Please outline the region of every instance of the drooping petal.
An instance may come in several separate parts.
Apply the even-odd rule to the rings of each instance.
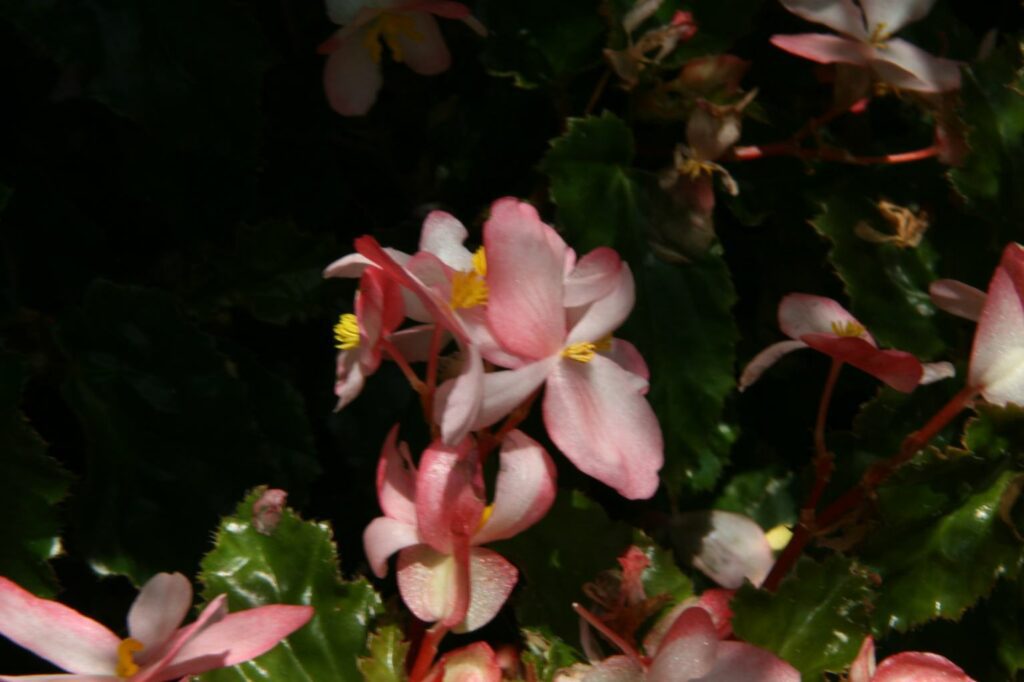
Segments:
[[[882,26],[881,32],[885,35],[890,35],[895,33],[903,27],[924,17],[930,12],[936,0],[859,0],[864,12],[868,30],[874,32],[876,26]]]
[[[1012,280],[1006,269],[999,267],[995,272],[988,290],[987,300],[976,330],[969,369],[968,383],[981,390],[982,395],[990,402],[1001,405],[1011,402],[1024,404],[1024,307]]]
[[[850,337],[840,337],[829,334],[806,334],[801,338],[809,346],[836,359],[847,363],[879,379],[898,391],[911,392],[919,385],[923,376],[923,366],[913,355],[902,351],[890,350],[880,350],[862,338]]]
[[[588,306],[582,316],[569,332],[565,345],[581,342],[596,342],[607,337],[625,321],[632,309],[635,302],[635,283],[629,266],[623,262],[614,287],[603,297],[596,300]]]
[[[462,365],[459,375],[446,386],[450,386],[445,395],[445,400],[436,402],[435,418],[441,430],[442,441],[449,445],[461,442],[479,421],[479,414],[482,409],[485,375],[478,348],[472,344],[462,345]]]
[[[800,674],[793,666],[767,651],[743,642],[731,641],[719,642],[714,668],[706,676],[698,678],[693,682],[735,682],[739,680],[746,682],[800,682],[801,678]],[[923,682],[923,678],[917,678],[919,682]]]
[[[958,62],[934,56],[901,39],[890,39],[884,46],[873,49],[872,68],[883,81],[899,89],[930,93],[947,92],[959,89],[961,84],[960,66]]]
[[[426,12],[413,11],[404,13],[413,21],[414,33],[409,34],[402,32],[396,37],[401,48],[402,60],[414,71],[422,75],[435,75],[445,71],[451,66],[451,55],[446,45],[435,18]]]
[[[840,33],[850,36],[859,40],[865,39],[867,35],[862,12],[851,0],[781,0],[782,5],[790,12],[808,21],[825,25]]]
[[[370,522],[364,531],[363,537],[364,549],[369,563],[375,575],[381,579],[387,575],[387,563],[390,556],[398,551],[417,544],[420,542],[416,526],[386,517],[377,517]]]
[[[420,539],[439,552],[448,553],[452,551],[453,536],[471,537],[477,529],[484,507],[482,496],[482,475],[472,440],[466,437],[456,448],[446,446],[438,440],[433,443],[422,453],[416,478],[416,509]]]
[[[366,114],[374,103],[382,83],[380,68],[363,44],[361,31],[347,38],[337,41],[336,49],[328,56],[324,72],[324,88],[330,107],[343,116],[361,116]]]
[[[957,374],[954,366],[951,362],[942,361],[931,363],[922,363],[922,375],[920,381],[920,385],[926,385],[954,377]]]
[[[974,682],[963,670],[947,659],[937,654],[922,652],[902,652],[887,658],[879,664],[871,682]]]
[[[472,538],[473,544],[480,544],[513,537],[544,517],[553,503],[556,492],[556,472],[554,463],[541,445],[519,430],[512,430],[501,444],[499,472],[497,478],[492,512],[483,526]]]
[[[605,296],[617,285],[619,272],[623,264],[619,255],[612,248],[600,247],[590,252],[581,258],[566,278],[564,294],[564,307],[571,307],[585,305]]]
[[[870,682],[876,670],[875,659],[875,651],[873,639],[870,635],[865,638],[859,651],[851,666],[849,673],[849,682]]]
[[[977,322],[979,319],[986,300],[985,292],[959,281],[950,279],[941,279],[932,282],[929,288],[929,294],[934,305],[948,313]]]
[[[423,223],[419,245],[419,249],[435,255],[443,263],[453,269],[463,271],[469,271],[473,269],[472,253],[465,247],[464,243],[468,236],[468,232],[462,223],[452,215],[443,211],[436,210],[429,213]]]
[[[392,334],[389,339],[392,346],[404,357],[407,362],[425,362],[428,358],[435,325],[420,325],[401,330]],[[449,338],[446,332],[442,342],[442,347]]]
[[[684,611],[676,620],[662,641],[647,674],[647,682],[674,682],[699,679],[713,668],[719,643],[717,634],[710,616],[703,608],[691,608]]]
[[[758,587],[767,576],[774,562],[773,552],[761,527],[748,517],[727,511],[714,510],[710,512],[698,512],[683,515],[683,524],[702,533],[698,550],[692,560],[696,567],[721,586],[730,589],[738,589],[746,580]]]
[[[493,205],[490,217],[484,227],[484,240],[488,261],[487,283],[489,288],[488,319],[495,337],[511,353],[532,359],[542,359],[560,351],[565,338],[563,269],[566,253],[566,244],[552,229],[541,221],[535,209],[528,204],[509,198],[499,200]]]
[[[196,675],[213,669],[232,666],[252,659],[270,650],[286,637],[306,624],[314,616],[314,608],[302,605],[269,605],[228,614],[199,632],[181,648],[155,681],[174,680],[187,675]]]
[[[336,379],[334,387],[335,394],[339,399],[335,409],[337,411],[342,409],[359,395],[365,383],[365,376],[363,368],[357,360],[358,353],[342,351],[338,354],[336,364]]]
[[[144,647],[137,658],[140,662],[154,659],[160,655],[160,651],[180,626],[192,605],[193,590],[189,580],[179,573],[157,573],[143,586],[130,608],[128,615],[128,630],[131,637],[139,641]]]
[[[474,547],[470,550],[470,602],[468,611],[464,620],[454,628],[455,632],[463,633],[475,630],[490,622],[506,602],[514,587],[518,578],[518,570],[503,557],[495,552],[486,548]]]
[[[336,260],[326,267],[323,273],[323,278],[359,278],[366,268],[375,264],[360,253],[352,253]],[[383,249],[398,263],[404,265],[410,258],[409,254],[390,248]]]
[[[581,682],[642,682],[646,679],[643,668],[636,662],[627,656],[617,655],[608,658],[595,664],[583,675]]]
[[[738,381],[738,390],[742,392],[757,381],[763,372],[776,363],[780,358],[789,353],[807,347],[803,341],[782,341],[769,346],[756,355],[745,367]]]
[[[411,460],[406,444],[397,442],[399,425],[395,424],[389,432],[381,452],[376,474],[376,480],[379,504],[385,515],[398,521],[415,526],[416,522],[415,495],[416,491],[415,480],[416,472]]]
[[[642,395],[647,382],[598,354],[586,363],[564,358],[556,363],[548,379],[543,405],[544,422],[550,437],[561,451],[583,472],[614,488],[623,496],[632,499],[644,499],[653,495],[658,485],[658,473],[663,463],[663,443],[661,431],[653,410]]]
[[[797,56],[819,63],[839,63],[865,66],[869,64],[871,55],[870,47],[861,42],[829,34],[797,34],[793,35],[772,35],[769,41],[777,47]]]
[[[807,334],[837,334],[837,329],[864,329],[863,325],[838,303],[832,299],[820,296],[798,293],[792,293],[783,297],[778,308],[778,322],[782,332],[794,339],[799,339]],[[873,344],[873,340],[865,331],[861,337]]]
[[[58,602],[39,598],[4,577],[0,577],[0,634],[40,657],[69,672],[91,675],[111,674],[117,662],[117,648],[121,640],[103,625]]]
[[[465,20],[470,14],[469,8],[464,4],[450,0],[417,0],[406,4],[403,8],[407,10],[427,12],[445,18],[452,19]]]
[[[637,348],[631,343],[622,339],[612,338],[612,348],[607,352],[606,356],[624,369],[648,381],[650,377],[648,366]]]
[[[542,385],[558,359],[554,357],[529,364],[514,370],[491,372],[481,375],[481,396],[478,403],[478,411],[476,419],[472,425],[472,429],[484,428],[493,424],[510,413]],[[446,382],[441,388],[436,396],[435,411],[447,410],[447,403],[453,390],[453,382]],[[435,414],[435,420],[441,419]]]

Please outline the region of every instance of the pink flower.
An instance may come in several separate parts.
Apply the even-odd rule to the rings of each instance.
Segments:
[[[227,614],[226,595],[220,595],[206,607],[195,622],[185,628],[180,626],[192,603],[192,587],[182,574],[161,573],[150,579],[143,587],[128,613],[128,638],[121,639],[103,625],[57,602],[38,598],[7,579],[0,577],[0,634],[70,673],[38,676],[0,676],[0,680],[77,680],[81,682],[162,682],[234,665],[261,655],[310,620],[314,612],[310,606],[273,605]]]
[[[635,347],[610,335],[625,319],[635,302],[632,272],[611,249],[599,248],[579,259],[552,228],[541,221],[533,206],[509,198],[497,201],[483,230],[487,259],[487,322],[492,335],[514,361],[513,369],[483,375],[483,400],[471,429],[489,426],[517,407],[544,384],[543,419],[551,439],[579,469],[633,499],[653,496],[663,461],[662,435],[655,414],[643,396],[647,390],[647,368]],[[437,408],[447,410],[452,398],[442,386]]]
[[[934,0],[859,0],[859,5],[852,0],[780,0],[787,10],[809,21],[822,24],[840,33],[843,37],[827,34],[774,35],[770,40],[773,44],[786,51],[819,63],[847,63],[868,68],[882,81],[898,89],[930,93],[951,91],[960,88],[960,74],[957,62],[934,56],[905,41],[891,36],[904,26],[925,16],[934,4]]]
[[[404,602],[416,617],[427,622],[441,621],[443,625],[464,632],[476,629],[490,621],[505,602],[517,579],[517,569],[497,553],[479,546],[485,543],[512,537],[542,519],[552,504],[556,491],[554,465],[542,447],[520,431],[512,431],[502,443],[494,501],[490,507],[484,506],[482,471],[472,440],[465,439],[454,449],[436,441],[423,454],[418,471],[413,466],[405,446],[397,444],[397,425],[390,433],[382,451],[377,476],[378,497],[384,516],[374,519],[364,531],[364,546],[372,569],[379,578],[387,574],[387,558],[398,551],[398,586]]]
[[[502,672],[497,656],[491,647],[485,642],[477,642],[470,645],[448,652],[436,663],[424,679],[424,682],[500,682],[502,678]]]
[[[839,361],[847,363],[872,375],[899,391],[910,392],[924,379],[944,378],[952,368],[946,363],[936,363],[927,374],[921,364],[914,356],[902,351],[880,349],[862,324],[834,300],[814,295],[795,293],[784,297],[780,303],[778,315],[780,329],[793,340],[773,344],[754,357],[741,374],[738,387],[741,391],[753,384],[765,370],[789,352],[808,347],[815,349]]]
[[[947,659],[936,654],[923,652],[903,652],[889,657],[876,667],[873,639],[868,635],[851,667],[848,682],[974,682],[964,671]]]
[[[968,385],[976,388],[987,401],[1000,405],[1011,403],[1024,404],[1024,302],[1024,247],[1018,244],[1009,244],[1004,250],[1000,264],[996,269],[989,286],[975,335],[968,376]]]
[[[472,17],[466,5],[448,0],[378,0],[374,2],[354,2],[350,0],[328,0],[328,13],[331,20],[343,27],[317,49],[328,57],[324,73],[324,86],[329,103],[334,110],[345,116],[358,116],[366,114],[372,106],[382,83],[380,66],[385,44],[396,62],[404,62],[414,71],[423,75],[435,75],[448,70],[452,59],[434,17],[460,19],[483,35],[486,30]]]
[[[691,529],[700,530],[702,536],[696,544],[697,549],[692,559],[693,565],[718,584],[729,589],[736,589],[748,581],[755,586],[761,586],[774,564],[774,554],[764,531],[755,521],[741,514],[719,510],[707,512],[695,512],[684,514],[677,520],[684,533]]]

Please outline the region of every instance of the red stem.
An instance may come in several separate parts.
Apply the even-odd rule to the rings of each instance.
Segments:
[[[420,682],[428,673],[436,655],[439,644],[449,629],[439,623],[426,631],[420,644],[418,655],[409,677],[409,682]]]
[[[937,156],[940,152],[939,145],[934,145],[914,151],[876,156],[856,156],[845,150],[828,147],[818,148],[804,148],[791,141],[763,145],[736,147],[722,157],[722,161],[746,161],[775,156],[791,156],[803,159],[833,161],[858,165],[895,164],[912,162]]]
[[[399,367],[412,387],[418,394],[422,395],[426,389],[425,385],[418,377],[399,350],[387,339],[382,337],[379,341],[382,348],[387,354]]]
[[[646,667],[642,657],[636,649],[619,635],[613,631],[598,617],[580,604],[574,602],[571,607],[589,624],[611,643],[621,650],[623,653],[642,667]]]
[[[439,324],[435,324],[432,334],[428,357],[427,374],[427,381],[425,389],[421,394],[424,416],[428,424],[433,424],[433,401],[437,386],[439,360],[443,330]]]
[[[820,498],[829,481],[833,468],[833,456],[827,449],[825,441],[825,424],[830,403],[839,373],[844,363],[840,360],[833,358],[819,403],[814,431],[815,461],[815,482],[803,507],[801,522],[805,519],[812,520]]]

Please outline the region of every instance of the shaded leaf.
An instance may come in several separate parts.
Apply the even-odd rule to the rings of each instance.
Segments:
[[[370,635],[367,647],[369,651],[369,656],[358,659],[357,666],[364,679],[368,682],[401,682],[407,679],[405,664],[410,645],[404,639],[404,635],[396,625],[386,625]]]
[[[581,661],[581,657],[568,645],[560,639],[540,629],[525,628],[522,632],[525,648],[522,654],[522,660],[525,666],[532,667],[538,682],[552,682],[559,671]]]
[[[715,509],[735,512],[751,518],[763,528],[770,529],[781,524],[790,525],[796,521],[798,500],[796,500],[794,487],[795,477],[792,472],[782,472],[776,469],[750,469],[739,473],[728,480],[712,506]]]
[[[649,597],[654,597],[662,595],[671,595],[670,604],[676,604],[693,595],[693,581],[683,573],[676,563],[672,552],[661,547],[640,531],[635,531],[633,541],[644,553],[650,563],[643,573],[642,578],[645,594]]]
[[[871,581],[867,570],[854,562],[833,555],[821,565],[805,557],[798,563],[793,573],[783,581],[776,593],[761,591],[748,584],[739,589],[731,605],[734,612],[733,628],[738,638],[773,652],[799,669],[805,680],[820,679],[824,671],[839,673],[844,670],[855,657],[864,638],[868,633],[868,613]]]
[[[267,534],[254,528],[252,508],[264,490],[260,488],[247,495],[234,515],[223,518],[216,536],[214,549],[202,560],[200,578],[204,585],[203,596],[207,601],[226,592],[230,611],[277,603],[312,605],[316,609],[312,621],[269,652],[251,662],[204,674],[200,679],[209,682],[245,682],[291,680],[358,680],[357,658],[365,652],[368,624],[381,610],[381,600],[366,580],[343,581],[339,573],[337,553],[330,524],[303,520],[290,509],[284,509],[277,526]]]

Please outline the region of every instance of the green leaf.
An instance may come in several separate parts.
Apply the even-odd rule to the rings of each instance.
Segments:
[[[645,594],[649,597],[664,595],[671,596],[671,605],[677,604],[693,595],[693,581],[683,573],[676,563],[672,552],[659,546],[645,534],[640,531],[634,531],[633,544],[639,547],[644,553],[650,562],[648,567],[643,571],[642,578]]]
[[[522,654],[522,661],[527,668],[532,667],[536,679],[540,682],[552,682],[559,670],[569,667],[581,661],[580,656],[568,645],[560,639],[541,629],[524,628],[522,632],[525,648]]]
[[[574,646],[578,646],[578,618],[572,608],[572,603],[585,601],[582,585],[593,580],[601,570],[617,566],[616,560],[630,544],[632,532],[625,524],[611,521],[602,509],[578,491],[562,492],[544,519],[526,533],[494,545],[495,550],[516,564],[522,571],[520,582],[522,588],[515,602],[520,626],[531,628],[549,628],[551,633]]]
[[[824,671],[839,673],[854,659],[868,631],[868,611],[871,594],[869,572],[855,562],[834,556],[820,565],[805,557],[798,563],[793,574],[784,580],[775,594],[761,591],[748,584],[740,588],[731,604],[734,614],[732,624],[738,638],[773,652],[799,669],[805,680],[820,679]]]
[[[381,600],[366,580],[343,581],[339,573],[337,553],[329,523],[303,520],[290,509],[284,508],[277,526],[268,532],[260,532],[253,524],[253,506],[265,489],[260,487],[245,497],[234,515],[223,518],[216,536],[214,549],[202,560],[200,578],[204,586],[203,597],[208,601],[226,592],[230,611],[278,603],[311,605],[316,609],[312,621],[269,652],[251,662],[200,676],[204,682],[235,682],[325,680],[360,680],[357,659],[365,650],[369,622],[381,611]]]
[[[88,474],[78,498],[76,541],[97,571],[126,574],[139,584],[157,571],[180,570],[189,573],[204,550],[206,532],[228,508],[228,500],[263,482],[286,489],[299,500],[317,470],[309,427],[299,398],[284,382],[266,371],[241,351],[228,358],[216,346],[214,340],[188,323],[174,299],[160,292],[99,282],[87,291],[83,307],[66,318],[58,336],[70,366],[64,395],[84,428],[89,456]]]
[[[728,481],[712,506],[715,509],[735,512],[751,518],[763,528],[771,529],[781,524],[790,525],[796,521],[798,503],[794,491],[795,477],[792,472],[782,472],[773,468],[761,468],[739,472]]]
[[[40,596],[51,597],[57,592],[57,579],[48,562],[62,551],[59,533],[60,524],[56,506],[66,495],[71,477],[60,465],[46,454],[46,445],[19,409],[22,390],[27,377],[27,366],[18,356],[0,352],[0,453],[0,480],[7,482],[4,498],[4,523],[0,524],[0,545],[5,549],[0,555],[0,574]]]
[[[945,349],[934,319],[936,312],[928,293],[928,285],[937,277],[933,269],[935,257],[926,241],[915,248],[902,248],[889,244],[877,244],[866,241],[856,234],[857,224],[864,223],[881,233],[892,233],[871,202],[856,196],[847,185],[844,191],[834,193],[824,202],[823,211],[812,222],[813,227],[833,244],[829,254],[830,261],[844,284],[851,301],[853,312],[882,345],[906,351],[927,359],[938,356]]]
[[[527,88],[563,82],[580,71],[600,63],[606,28],[594,0],[563,0],[553,3],[542,0],[522,0],[512,3],[501,0],[487,0],[479,4],[480,18],[488,28],[489,34],[485,45],[483,59],[485,65],[493,74],[513,77],[517,86]]]
[[[717,246],[689,264],[670,264],[658,259],[648,245],[648,233],[668,217],[662,212],[666,199],[652,178],[631,168],[633,141],[628,126],[609,112],[602,116],[570,120],[568,133],[554,141],[541,167],[551,179],[551,196],[558,208],[558,220],[581,250],[601,245],[616,247],[630,262],[636,283],[637,306],[619,335],[637,344],[651,372],[651,388],[648,397],[658,416],[665,436],[666,464],[662,476],[671,495],[683,486],[698,490],[710,488],[719,476],[736,433],[724,417],[725,399],[734,391],[735,346],[738,334],[731,310],[736,298],[731,276]]]
[[[402,682],[407,679],[405,664],[410,646],[408,642],[404,641],[404,634],[396,625],[386,625],[370,635],[368,642],[369,656],[361,658],[357,661],[358,668],[366,682]]]
[[[1014,679],[1019,671],[1024,670],[1024,593],[1020,581],[1009,582],[1003,581],[997,587],[986,604],[989,618],[995,634],[997,655],[1008,679]]]

